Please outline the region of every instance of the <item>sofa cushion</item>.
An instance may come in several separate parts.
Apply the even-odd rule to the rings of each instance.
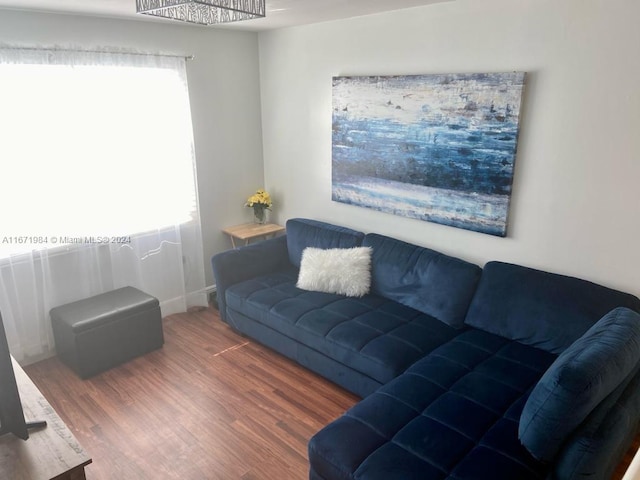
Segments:
[[[479,285],[468,312],[466,324],[558,354],[567,348],[605,314],[616,307],[623,306],[640,312],[640,300],[635,296],[576,278],[541,271],[521,266],[499,262],[490,262],[485,265]]]
[[[373,247],[372,270],[372,292],[408,306],[434,317],[455,328],[462,327],[470,303],[475,291],[481,272],[480,267],[457,258],[448,256],[438,252],[377,234],[366,234],[363,245]]]
[[[596,406],[636,370],[640,357],[640,315],[626,308],[618,308],[607,314],[592,327],[579,339],[561,354],[537,384],[529,397],[522,413],[519,429],[519,437],[524,446],[537,458],[544,461],[549,461],[553,459],[568,436],[580,425]]]
[[[226,300],[230,311],[239,313],[256,320],[302,344],[381,383],[386,383],[403,372],[413,363],[435,348],[457,335],[459,331],[424,313],[377,295],[369,294],[359,298],[349,298],[336,294],[306,291],[296,287],[296,273],[290,272],[262,276],[234,285],[227,290]]]
[[[438,480],[449,478],[458,480],[485,478],[496,480],[521,480],[545,478],[548,467],[532,457],[517,439],[518,420],[528,392],[556,357],[552,354],[478,330],[472,329],[461,333],[414,364],[404,373],[363,400],[315,435],[309,443],[309,456],[312,472],[320,478],[374,480],[403,479]]]
[[[300,268],[302,255],[305,248],[312,247],[324,249],[335,248],[350,248],[360,246],[364,237],[364,233],[347,228],[309,219],[295,218],[286,221],[286,231],[287,247],[290,261],[295,267]]]
[[[319,249],[308,246],[303,252],[297,287],[306,290],[340,294],[351,297],[360,297],[369,293],[371,280],[371,247],[356,247],[345,249]]]

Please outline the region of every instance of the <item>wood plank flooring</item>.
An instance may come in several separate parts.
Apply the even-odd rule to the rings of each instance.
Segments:
[[[88,480],[151,479],[201,480],[206,479],[308,479],[307,442],[313,434],[356,402],[358,398],[272,351],[236,334],[219,319],[212,309],[201,312],[175,315],[164,319],[165,343],[163,348],[85,381],[81,380],[56,358],[25,367],[27,372],[93,459],[86,471]]]
[[[81,380],[55,357],[27,367],[26,371],[94,460],[86,469],[88,480],[218,480],[300,480],[308,478],[307,442],[313,434],[358,401],[357,397],[261,345],[235,333],[219,319],[217,311],[209,309],[205,311],[174,315],[164,319],[165,344],[163,348],[85,381]],[[640,442],[636,439],[633,447],[618,468],[613,479],[620,480]]]

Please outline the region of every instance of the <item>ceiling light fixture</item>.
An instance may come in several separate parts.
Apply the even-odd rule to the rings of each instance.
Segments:
[[[239,21],[265,17],[265,0],[136,0],[137,13],[150,15],[199,24],[207,25]]]

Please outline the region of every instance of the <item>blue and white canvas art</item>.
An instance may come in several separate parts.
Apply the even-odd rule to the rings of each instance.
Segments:
[[[525,77],[525,72],[504,73],[442,74],[399,76],[333,77],[332,170],[332,199],[336,201],[498,236],[506,236],[507,223],[517,145],[521,101]]]

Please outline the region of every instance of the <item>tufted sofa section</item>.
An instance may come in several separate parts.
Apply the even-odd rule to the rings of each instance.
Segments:
[[[371,379],[374,388],[390,381],[431,350],[457,335],[458,331],[433,317],[378,295],[368,295],[362,298],[348,298],[339,295],[306,291],[296,288],[296,275],[292,273],[276,273],[243,282],[230,288],[227,294],[228,315],[229,323],[246,332],[256,320],[284,337],[284,342],[295,342],[346,366]],[[349,389],[356,390],[352,385],[346,385]],[[371,392],[365,391],[356,393],[366,394]]]
[[[309,445],[312,479],[360,479],[401,480],[472,479],[481,478],[526,480],[544,478],[549,467],[533,458],[517,440],[519,418],[529,392],[557,356],[480,330],[467,330],[413,365],[403,374],[363,400],[313,438]]]
[[[310,478],[317,480],[355,479],[362,480],[395,479],[451,480],[608,479],[637,430],[640,417],[640,376],[640,301],[637,297],[583,280],[500,262],[487,263],[465,320],[466,329],[413,364],[406,372],[381,388],[316,434],[309,443]]]
[[[375,234],[365,235],[361,232],[308,219],[292,219],[287,222],[287,236],[216,255],[212,260],[222,318],[237,330],[254,338],[355,393],[366,396],[401,373],[431,350],[458,334],[481,273],[479,266],[431,250]],[[306,291],[295,287],[302,253],[306,247],[327,248],[348,248],[362,245],[373,247],[372,292],[361,298],[349,298],[339,295]],[[436,290],[443,293],[429,296],[423,293]]]
[[[213,259],[214,271],[225,287],[222,291],[218,282],[220,304],[224,311],[224,319],[232,326],[361,396],[365,396],[394,378],[427,353],[458,334],[482,272],[478,266],[435,251],[376,234],[365,235],[352,230],[306,219],[292,219],[287,222],[286,250],[282,238],[270,240],[243,249],[220,254]],[[296,285],[301,256],[305,246],[320,248],[347,248],[361,245],[370,246],[372,250],[372,292],[360,298],[350,298],[340,295],[300,290]],[[238,271],[249,267],[231,268],[233,257],[245,253],[257,274],[238,279]],[[226,278],[234,275],[237,279],[227,287]],[[261,261],[272,266],[271,270],[263,268]]]

